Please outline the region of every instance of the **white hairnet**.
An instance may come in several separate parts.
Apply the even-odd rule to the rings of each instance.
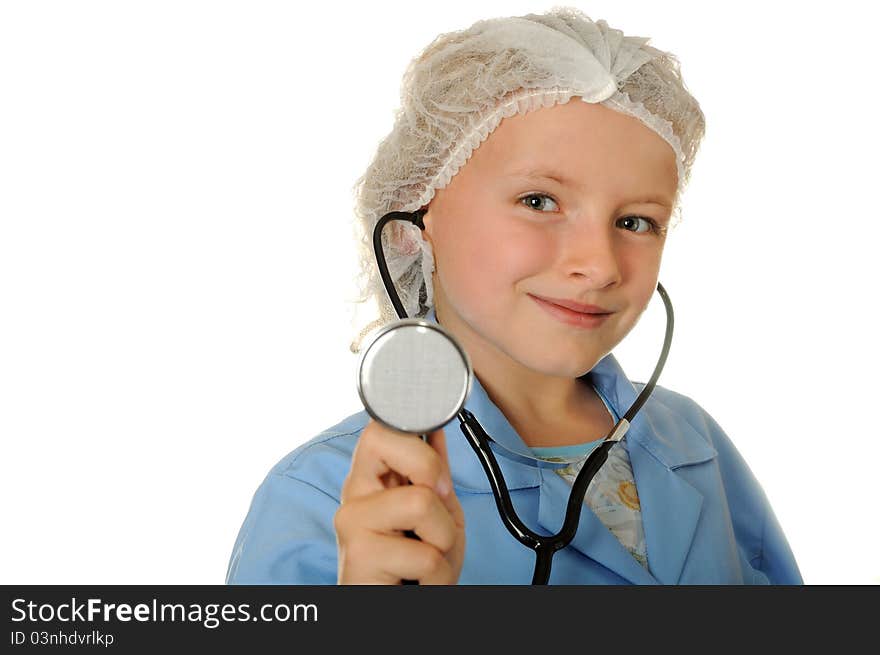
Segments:
[[[359,291],[353,318],[356,335],[349,349],[357,353],[367,333],[398,319],[379,275],[372,246],[372,232],[379,219],[390,211],[414,211],[428,205],[436,190],[444,188],[470,156],[504,118],[569,101],[574,95],[635,117],[664,138],[676,152],[678,183],[673,212],[680,218],[680,196],[689,179],[691,167],[705,129],[705,119],[697,101],[685,88],[675,56],[647,45],[649,38],[626,36],[602,20],[595,22],[574,7],[556,7],[544,14],[481,20],[464,30],[441,34],[409,64],[402,81],[400,103],[391,132],[380,142],[370,166],[355,184],[355,224],[360,258]],[[418,227],[402,221],[393,221],[384,229],[382,240],[389,271],[409,317],[423,317],[433,304],[432,273],[435,265],[429,242],[421,238]]]

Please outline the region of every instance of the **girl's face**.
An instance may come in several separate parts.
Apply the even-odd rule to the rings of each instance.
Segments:
[[[571,101],[506,118],[475,151],[446,188],[437,191],[426,214],[423,238],[430,239],[435,259],[435,309],[439,322],[461,339],[476,368],[488,361],[524,366],[536,373],[574,378],[587,373],[628,334],[646,308],[656,288],[661,258],[677,183],[674,151],[663,139],[636,119],[574,97]],[[612,313],[594,328],[575,327],[555,317],[534,296],[594,304]]]

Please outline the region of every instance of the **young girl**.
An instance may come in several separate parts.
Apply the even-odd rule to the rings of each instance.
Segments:
[[[571,467],[551,469],[499,460],[516,511],[531,531],[554,535],[562,524],[572,482],[587,454],[600,443],[634,402],[641,388],[629,381],[612,352],[636,324],[656,290],[664,244],[704,130],[704,115],[683,84],[674,57],[568,7],[543,14],[479,21],[466,30],[441,35],[412,62],[404,77],[402,105],[392,130],[358,185],[358,213],[362,228],[364,299],[375,301],[381,315],[360,331],[352,350],[360,351],[365,334],[397,318],[379,278],[371,245],[373,227],[388,211],[423,211],[424,230],[396,220],[382,233],[388,265],[407,313],[438,323],[457,338],[473,363],[474,379],[465,406],[501,445],[549,459],[576,456]],[[536,555],[513,538],[499,518],[492,490],[480,464],[454,422],[431,434],[428,442],[383,426],[362,410],[307,442],[279,461],[259,487],[234,546],[226,582],[248,584],[398,584],[407,579],[426,584],[529,584]],[[553,558],[550,584],[801,584],[796,561],[758,482],[719,425],[695,401],[658,385],[588,488],[575,538]]]

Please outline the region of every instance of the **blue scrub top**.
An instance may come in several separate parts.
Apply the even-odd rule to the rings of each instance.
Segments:
[[[628,451],[639,498],[647,548],[648,570],[636,561],[586,504],[582,505],[581,519],[573,542],[554,555],[549,584],[803,584],[800,571],[784,534],[761,487],[736,448],[715,420],[692,399],[658,385],[635,417],[623,442]],[[226,577],[227,584],[337,584],[337,548],[333,520],[356,442],[370,417],[362,410],[300,445],[274,466],[257,489],[233,548]],[[466,550],[459,584],[531,584],[536,554],[515,540],[500,521],[491,487],[477,458],[454,419],[444,427],[454,487],[465,514]],[[498,457],[517,514],[533,531],[550,535],[560,531],[571,487],[556,472]],[[608,354],[585,376],[619,417],[624,415],[645,385],[629,381],[613,354]],[[521,453],[530,450],[488,396],[475,374],[465,406],[496,441]],[[437,323],[433,308],[426,319]]]

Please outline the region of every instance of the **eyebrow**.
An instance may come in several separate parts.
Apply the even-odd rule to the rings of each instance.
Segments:
[[[580,188],[582,184],[562,173],[551,169],[536,169],[530,168],[513,171],[508,175],[522,179],[535,180],[543,179],[552,181],[558,184],[572,188]],[[649,203],[658,204],[665,207],[670,208],[672,204],[670,199],[663,195],[648,195],[634,201],[630,204],[640,204]]]

